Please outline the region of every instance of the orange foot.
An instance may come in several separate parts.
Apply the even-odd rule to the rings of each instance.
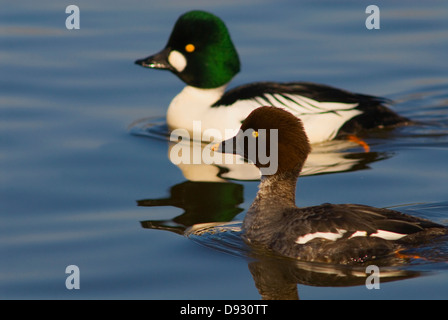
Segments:
[[[348,135],[347,138],[350,141],[358,144],[363,147],[363,148],[365,152],[369,152],[370,150],[370,146],[364,141],[358,138],[357,136],[353,135]]]
[[[396,257],[400,259],[418,259],[427,260],[427,259],[418,255],[416,255],[401,253],[400,251],[404,250],[403,249],[399,249],[394,252],[395,256]]]

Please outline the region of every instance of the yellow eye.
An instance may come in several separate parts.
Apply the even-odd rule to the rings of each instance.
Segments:
[[[185,47],[186,52],[189,52],[190,53],[195,51],[195,46],[192,44],[187,44]]]
[[[253,137],[256,138],[257,138],[259,134],[258,135],[258,131],[253,131],[252,134]]]

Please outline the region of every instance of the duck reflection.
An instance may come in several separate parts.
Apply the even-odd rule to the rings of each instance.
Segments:
[[[238,156],[227,154],[218,155],[223,159],[218,159],[218,162],[211,164],[214,159],[208,159],[211,149],[209,145],[194,141],[192,141],[181,148],[188,153],[191,159],[197,154],[196,158],[201,158],[205,161],[201,163],[193,163],[193,159],[180,163],[175,163],[177,167],[181,170],[184,177],[191,181],[200,181],[257,180],[261,179],[261,172],[253,165],[245,162]],[[308,176],[355,171],[369,169],[369,164],[378,161],[383,160],[389,157],[388,153],[370,152],[359,152],[359,147],[351,142],[343,140],[344,141],[333,141],[313,146],[313,151],[309,155],[300,176]],[[172,155],[177,153],[179,145],[171,142],[169,146],[169,160],[173,159]],[[351,150],[351,148],[357,151],[351,152],[343,150]],[[217,154],[215,152],[214,157],[216,158]]]
[[[248,163],[243,163],[242,158],[228,154],[221,154],[219,159],[217,154],[212,152],[209,145],[198,141],[170,141],[170,134],[164,119],[149,118],[137,121],[130,126],[130,132],[135,135],[159,139],[169,142],[168,159],[179,168],[186,179],[191,181],[224,182],[230,180],[240,180],[244,181],[259,180],[261,176],[260,171],[254,166]],[[314,145],[312,151],[308,157],[300,176],[305,176],[347,172],[369,169],[371,163],[389,158],[391,154],[387,152],[367,152],[357,143],[350,140],[334,140]],[[179,158],[183,159],[179,163]]]
[[[170,220],[148,220],[140,222],[143,228],[154,229],[159,229],[174,232],[183,235],[186,229],[196,224],[211,222],[227,222],[233,220],[237,214],[243,211],[239,206],[244,201],[243,190],[243,185],[230,182],[202,182],[186,181],[170,188],[170,196],[166,198],[137,200],[137,205],[148,207],[171,206],[185,210],[182,214]]]
[[[366,268],[318,264],[282,259],[269,259],[265,258],[251,262],[248,265],[257,289],[263,300],[299,300],[298,284],[310,286],[335,287],[363,286],[370,282],[369,278],[370,274],[366,273]],[[380,276],[378,282],[382,283],[407,279],[420,276],[420,272],[407,270],[402,270],[390,268],[381,268]]]

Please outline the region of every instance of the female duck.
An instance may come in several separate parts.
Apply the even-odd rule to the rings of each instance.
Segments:
[[[383,105],[386,101],[381,98],[348,92],[324,85],[302,82],[288,83],[258,82],[240,86],[226,92],[226,88],[231,80],[240,70],[239,58],[224,22],[213,14],[202,11],[190,11],[181,16],[176,23],[166,46],[161,52],[134,62],[146,68],[170,70],[188,85],[172,100],[167,112],[167,123],[170,129],[186,129],[192,137],[194,131],[200,130],[204,141],[210,140],[206,135],[207,129],[218,129],[224,138],[230,138],[236,132],[247,115],[256,108],[267,105],[285,108],[302,119],[310,143],[317,143],[349,134],[355,134],[363,129],[406,124],[409,120],[400,116]],[[194,121],[201,121],[201,127],[194,126]]]
[[[259,158],[261,143],[265,143],[269,152],[270,141],[257,141],[251,144],[250,139],[258,140],[262,129],[266,131],[266,140],[273,139],[272,132],[278,140],[278,169],[274,175],[263,174],[256,198],[250,207],[243,222],[243,237],[250,244],[263,247],[282,255],[303,260],[346,264],[363,262],[376,258],[388,256],[410,246],[439,235],[448,234],[448,228],[424,219],[406,215],[396,211],[355,204],[326,204],[304,208],[295,207],[295,189],[298,176],[310,150],[309,143],[300,120],[285,110],[271,107],[260,107],[252,112],[245,120],[236,136],[213,147],[215,151],[238,154],[253,162],[262,172],[268,165]],[[250,145],[258,147],[255,153],[250,150]]]

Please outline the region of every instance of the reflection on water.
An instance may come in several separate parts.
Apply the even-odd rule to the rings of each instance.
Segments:
[[[150,207],[161,206],[172,206],[185,210],[182,214],[170,220],[155,221],[153,220],[141,221],[142,227],[152,229],[160,229],[170,231],[184,235],[186,229],[196,224],[211,222],[226,222],[230,221],[239,213],[244,210],[238,206],[243,202],[243,186],[239,184],[229,182],[227,183],[185,181],[170,188],[170,197],[159,199],[153,199],[137,200],[138,206]]]
[[[358,286],[365,285],[369,282],[368,277],[371,275],[367,273],[365,268],[348,268],[343,266],[316,264],[290,260],[279,261],[279,259],[261,259],[250,262],[248,266],[262,299],[267,300],[295,300],[299,298],[297,283],[298,284],[313,286],[335,287]],[[382,283],[407,279],[420,276],[423,273],[417,271],[381,268],[379,281]]]

